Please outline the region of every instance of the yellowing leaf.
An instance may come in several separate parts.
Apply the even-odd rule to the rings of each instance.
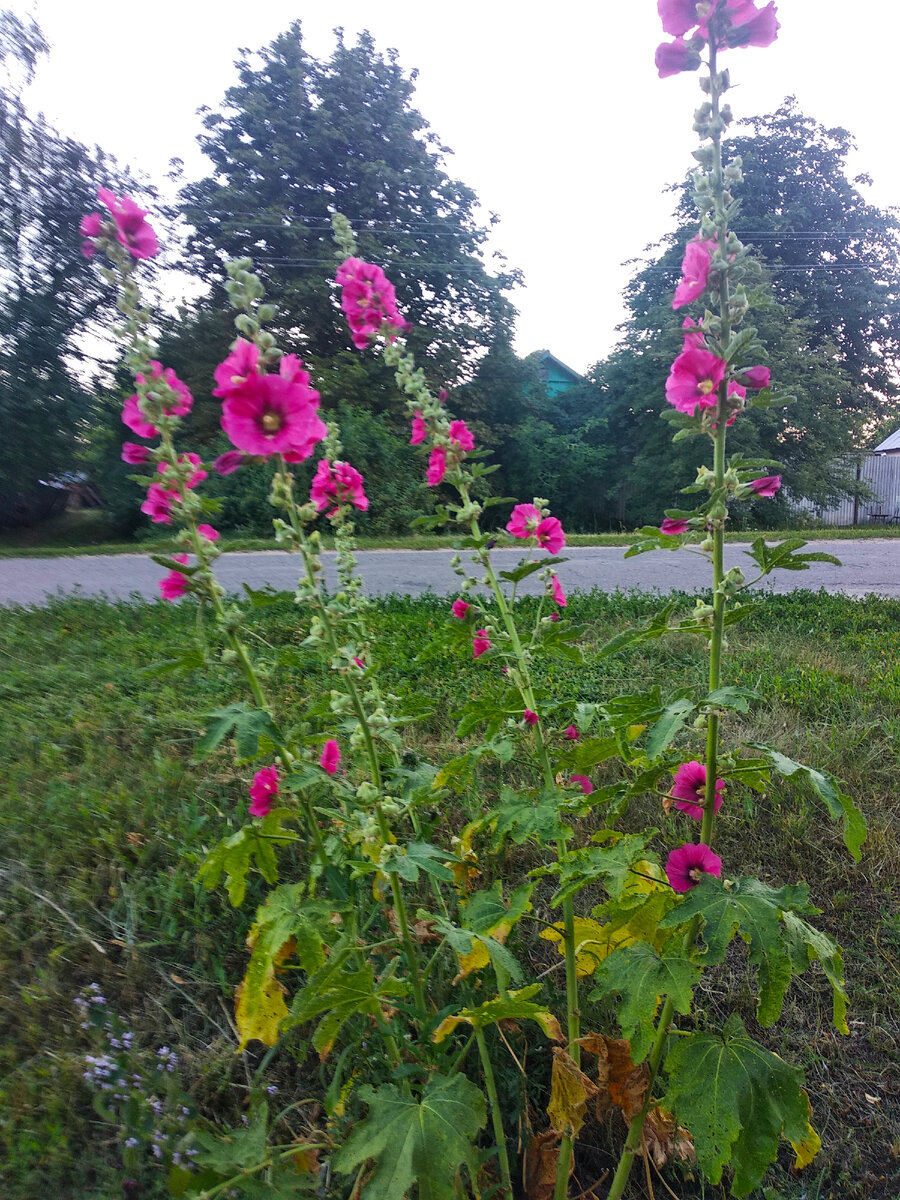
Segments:
[[[576,974],[581,977],[592,974],[606,957],[617,947],[630,944],[635,940],[628,929],[627,925],[617,929],[599,923],[589,918],[576,916],[574,919]],[[556,942],[561,955],[565,956],[565,929],[562,923],[543,929],[539,937],[545,940]]]
[[[661,890],[668,889],[669,885],[663,869],[660,865],[646,860],[640,859],[635,862],[627,878],[622,890],[622,898],[632,895],[642,895]]]
[[[626,731],[626,737],[629,743],[635,741],[646,730],[647,726],[646,724],[636,724],[628,727]]]
[[[239,1051],[243,1050],[250,1040],[259,1040],[269,1046],[274,1046],[278,1040],[280,1023],[289,1014],[284,999],[286,989],[275,979],[274,972],[271,967],[260,988],[248,989],[246,978],[237,988],[235,998],[235,1016],[240,1038]]]
[[[490,960],[489,950],[484,943],[475,939],[472,948],[468,953],[458,956],[460,970],[454,981],[454,983],[468,976],[472,971],[481,969],[487,966]]]
[[[537,1004],[530,1002],[531,997],[540,991],[540,984],[533,984],[521,989],[509,991],[503,998],[499,996],[473,1009],[465,1009],[444,1019],[433,1032],[432,1039],[435,1043],[441,1042],[461,1023],[468,1023],[477,1029],[505,1021],[525,1019],[534,1020],[551,1040],[563,1042],[563,1034],[557,1018],[551,1013]]]
[[[598,1093],[598,1089],[578,1067],[569,1055],[562,1049],[555,1047],[552,1067],[551,1096],[547,1111],[552,1127],[562,1133],[576,1137],[584,1123],[584,1114],[588,1100]]]
[[[804,1138],[798,1142],[790,1141],[797,1156],[793,1167],[798,1170],[806,1167],[812,1162],[822,1146],[821,1138],[809,1122]],[[812,1113],[810,1105],[810,1118]]]

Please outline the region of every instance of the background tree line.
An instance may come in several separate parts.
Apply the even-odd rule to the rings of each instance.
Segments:
[[[347,456],[362,470],[378,502],[360,523],[369,533],[399,530],[433,503],[392,378],[376,357],[353,351],[328,281],[335,267],[329,215],[342,210],[358,233],[361,255],[383,265],[413,326],[409,339],[433,386],[451,390],[451,403],[499,464],[491,489],[502,495],[546,495],[569,529],[592,531],[656,522],[706,448],[698,439],[672,445],[670,427],[660,419],[667,370],[680,345],[679,320],[670,307],[684,244],[697,230],[687,182],[674,186],[676,227],[634,264],[619,345],[574,387],[550,399],[534,354],[522,359],[513,350],[517,272],[485,251],[489,230],[472,190],[446,173],[448,151],[413,104],[415,78],[364,34],[349,45],[338,30],[336,49],[326,61],[307,54],[299,21],[258,53],[241,55],[237,80],[217,108],[204,110],[200,143],[211,165],[207,177],[184,184],[168,218],[182,218],[189,232],[177,265],[205,283],[202,295],[160,327],[161,356],[190,386],[196,401],[189,435],[211,456],[225,448],[210,382],[234,335],[223,286],[225,259],[251,254],[279,311],[277,336],[306,360],[322,393],[324,410],[341,421]],[[900,228],[894,215],[867,204],[859,188],[869,180],[846,177],[851,134],[821,127],[788,99],[777,112],[741,123],[727,146],[744,161],[739,233],[759,262],[756,323],[771,354],[774,381],[796,402],[748,414],[735,426],[734,449],[780,459],[789,491],[826,505],[850,488],[839,458],[897,421],[900,312],[896,275]],[[127,433],[118,416],[129,383],[91,370],[89,348],[114,322],[104,287],[80,255],[77,220],[94,207],[97,184],[130,189],[134,184],[110,158],[63,137],[26,110],[26,84],[46,48],[37,26],[0,13],[0,54],[11,67],[0,93],[0,235],[5,285],[0,303],[0,417],[0,523],[27,509],[40,481],[80,468],[93,476],[123,532],[140,529],[139,493],[119,455]],[[210,482],[222,501],[220,527],[264,533],[271,526],[265,472],[242,472]],[[753,519],[774,524],[785,520],[785,500],[759,501]]]

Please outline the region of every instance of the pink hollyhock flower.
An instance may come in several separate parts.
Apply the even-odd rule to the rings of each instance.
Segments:
[[[505,528],[514,537],[518,539],[525,539],[531,537],[541,520],[540,512],[534,504],[518,504],[513,508],[510,519]]]
[[[430,455],[426,475],[426,481],[429,486],[438,486],[442,481],[446,471],[446,448],[442,445],[438,445],[433,448]]]
[[[305,370],[301,359],[292,354],[286,354],[281,357],[279,364],[279,375],[290,383],[300,383],[307,385],[311,377]]]
[[[565,546],[565,536],[560,521],[554,517],[549,517],[540,521],[535,531],[535,535],[539,545],[551,554],[555,554]]]
[[[149,421],[145,418],[139,407],[139,398],[137,394],[132,394],[124,403],[121,420],[131,431],[139,436],[149,438],[159,436],[159,430]]]
[[[151,451],[149,447],[144,446],[131,442],[126,442],[122,444],[121,456],[122,460],[130,465],[140,465],[146,462],[151,456]]]
[[[579,740],[580,735],[578,730],[574,724],[570,724],[564,731],[564,737],[569,740]]]
[[[310,498],[320,512],[332,504],[336,505],[328,515],[333,516],[338,510],[337,506],[350,503],[363,512],[369,508],[369,501],[363,490],[363,476],[347,463],[336,461],[332,464],[325,458],[318,463],[311,487]]]
[[[319,761],[320,766],[330,775],[335,775],[341,760],[341,755],[338,743],[335,739],[330,739],[325,742]]]
[[[214,371],[214,378],[217,385],[212,392],[213,396],[224,398],[243,387],[249,377],[256,373],[259,354],[258,346],[239,337],[226,358]]]
[[[388,340],[393,341],[395,332],[406,332],[409,327],[398,311],[394,287],[388,280],[381,268],[352,257],[346,260],[337,271],[336,283],[342,287],[342,307],[349,325],[354,345],[359,349],[365,348],[371,335],[378,334],[384,324],[394,331],[387,334]]]
[[[560,618],[558,612],[554,612],[549,615],[549,620],[553,622],[558,622]]]
[[[777,10],[773,1],[757,13],[747,5],[742,11],[749,14],[749,20],[746,16],[739,22],[733,19],[733,24],[739,25],[729,39],[730,45],[739,46],[768,47],[776,40],[780,25],[777,19]]]
[[[567,607],[567,600],[557,575],[553,574],[551,578],[552,594],[555,603],[561,607]]]
[[[453,616],[461,620],[465,619],[466,615],[472,606],[468,603],[461,599],[457,599],[452,604],[451,609]]]
[[[127,197],[117,198],[113,192],[106,188],[99,188],[98,199],[108,207],[112,215],[116,228],[116,239],[129,250],[130,254],[136,259],[145,259],[153,257],[159,252],[159,246],[155,232],[145,220],[147,210],[141,210],[134,201]]]
[[[729,398],[734,397],[741,401],[746,400],[746,388],[735,381],[731,381],[728,383],[727,394]]]
[[[412,419],[412,424],[410,444],[415,445],[420,444],[426,440],[427,434],[427,427],[421,412],[422,411],[416,410]]]
[[[219,531],[207,524],[201,524],[197,526],[197,533],[206,540],[210,542],[214,542],[218,540],[220,536]]]
[[[168,416],[183,416],[190,412],[193,404],[193,398],[186,384],[177,377],[171,368],[163,368],[159,361],[151,361],[149,376],[142,374],[136,375],[136,382],[140,385],[148,385],[152,391],[157,380],[161,380],[167,389],[172,393],[163,404],[163,413]],[[143,437],[156,437],[160,432],[147,418],[140,409],[138,394],[134,394],[125,401],[121,420],[136,434]]]
[[[714,407],[717,403],[716,389],[724,377],[726,365],[724,360],[706,350],[695,349],[684,351],[674,360],[666,384],[666,399],[679,411],[693,416],[698,408]]]
[[[157,582],[163,599],[170,602],[179,598],[190,590],[190,581],[185,575],[173,569],[168,575]],[[172,556],[173,560],[186,565],[188,561],[188,554],[176,554]]]
[[[449,398],[449,392],[445,389],[440,389],[438,393],[438,403],[445,404]]]
[[[673,536],[682,534],[688,531],[689,525],[687,521],[679,519],[665,518],[662,522],[660,528],[660,533],[667,536]]]
[[[539,720],[538,714],[526,708],[523,714],[523,719],[526,725],[533,726],[537,724]]]
[[[455,420],[451,422],[449,429],[449,437],[462,451],[472,451],[475,447],[474,437],[463,420]]]
[[[476,630],[473,640],[473,658],[477,658],[484,653],[491,649],[491,642],[488,637],[486,629]]]
[[[96,251],[96,245],[91,239],[100,235],[102,228],[102,219],[99,213],[94,212],[83,216],[79,226],[79,231],[86,240],[82,241],[81,251],[85,258],[92,258]]]
[[[747,484],[751,492],[759,496],[769,498],[773,497],[781,487],[782,479],[780,475],[762,477]]]
[[[277,374],[250,375],[241,386],[230,393],[223,403],[221,424],[234,446],[250,454],[266,456],[282,454],[291,461],[301,461],[311,454],[316,444],[326,436],[327,428],[317,415],[320,394],[301,381],[289,381]]]
[[[706,873],[721,877],[722,860],[704,843],[688,843],[670,853],[665,865],[665,870],[668,881],[676,892],[688,892],[701,881],[702,874]]]
[[[670,794],[675,798],[675,807],[695,820],[702,820],[704,811],[707,770],[705,765],[695,760],[681,765],[676,772]],[[722,805],[722,792],[726,786],[724,780],[716,779],[714,812],[718,813]]]
[[[681,38],[689,30],[698,24],[697,5],[697,0],[658,0],[657,5],[664,32],[676,38]]]
[[[681,38],[676,38],[673,42],[660,44],[657,48],[655,54],[655,64],[657,68],[659,78],[666,78],[675,74],[698,69],[701,63],[701,59],[697,50]]]
[[[579,774],[571,774],[570,781],[574,784],[578,785],[585,795],[589,795],[593,792],[594,787],[590,779],[586,776]]]
[[[165,488],[160,484],[154,483],[149,486],[146,499],[141,506],[141,511],[150,518],[153,523],[166,524],[171,524],[173,504],[179,501],[180,497],[177,491]]]
[[[743,385],[754,390],[760,390],[770,386],[771,373],[770,368],[763,366],[755,366],[741,373],[739,378]]]
[[[225,476],[235,472],[244,464],[246,456],[238,451],[227,451],[215,459],[212,465],[214,470],[221,475]]]
[[[682,328],[685,332],[682,349],[684,350],[704,348],[704,337],[703,332],[699,325],[690,317],[686,317],[682,323]]]
[[[716,243],[714,239],[703,241],[693,240],[687,244],[682,264],[682,278],[675,291],[671,308],[676,309],[698,298],[706,288],[711,262],[711,252],[715,249]]]
[[[195,453],[190,452],[178,456],[180,466],[188,463],[199,469],[193,471],[186,482],[186,487],[192,489],[208,477],[208,472],[202,469],[202,459]],[[165,475],[171,470],[171,464],[162,461],[158,466],[158,472]]]
[[[249,790],[252,802],[249,811],[252,816],[261,818],[267,816],[273,807],[274,797],[279,794],[279,779],[277,767],[273,765],[261,769],[255,774]]]
[[[361,670],[365,670],[365,664],[364,660],[359,657],[354,656],[352,660],[357,667]]]

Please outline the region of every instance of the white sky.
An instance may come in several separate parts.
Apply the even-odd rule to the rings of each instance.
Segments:
[[[370,30],[380,50],[395,46],[404,69],[419,68],[415,104],[453,153],[446,170],[475,190],[485,208],[501,216],[492,242],[526,278],[512,298],[519,309],[517,348],[521,354],[545,347],[579,371],[601,358],[616,340],[615,326],[623,317],[620,296],[631,270],[621,265],[670,228],[673,200],[662,188],[684,175],[697,142],[690,123],[700,95],[695,74],[659,80],[653,64],[654,49],[663,38],[653,0],[562,0],[539,5],[533,0],[460,0],[439,6],[424,0],[398,0],[378,5],[360,0],[157,0],[137,5],[115,0],[0,0],[0,6],[37,18],[53,48],[29,97],[61,131],[100,146],[162,186],[170,157],[184,158],[189,178],[206,172],[194,139],[200,128],[197,107],[216,107],[235,76],[233,65],[239,47],[260,48],[298,18],[303,21],[305,47],[318,58],[330,55],[333,26],[343,26],[348,43],[362,28]],[[771,111],[793,92],[803,112],[828,126],[844,125],[860,146],[851,169],[874,176],[868,199],[881,206],[900,204],[900,156],[897,152],[896,48],[900,41],[900,5],[887,0],[827,0],[778,0],[781,34],[773,47],[728,52],[734,88],[729,97],[737,118]]]

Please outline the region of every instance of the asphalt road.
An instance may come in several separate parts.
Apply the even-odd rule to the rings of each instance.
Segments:
[[[158,580],[166,573],[144,554],[55,558],[0,559],[0,605],[40,605],[59,592],[118,600],[159,599]],[[656,551],[625,560],[623,547],[579,547],[563,551],[569,559],[557,569],[566,591],[591,590],[701,591],[709,587],[709,567],[703,558],[685,551]],[[869,593],[900,597],[900,539],[874,539],[854,541],[814,541],[808,549],[833,553],[844,565],[814,564],[806,571],[777,571],[764,586],[779,593],[802,588],[860,597]],[[457,582],[450,566],[452,551],[369,550],[358,553],[360,569],[367,594],[445,594],[457,591]],[[242,582],[258,589],[268,584],[278,589],[294,589],[300,564],[285,552],[227,553],[217,564],[217,575],[228,591],[240,592]],[[726,545],[726,566],[741,565],[750,580],[757,571],[741,544]],[[523,556],[518,550],[497,550],[494,557],[499,569],[511,569]],[[323,554],[327,580],[334,582],[334,553]],[[522,584],[523,591],[540,589],[534,577]]]

